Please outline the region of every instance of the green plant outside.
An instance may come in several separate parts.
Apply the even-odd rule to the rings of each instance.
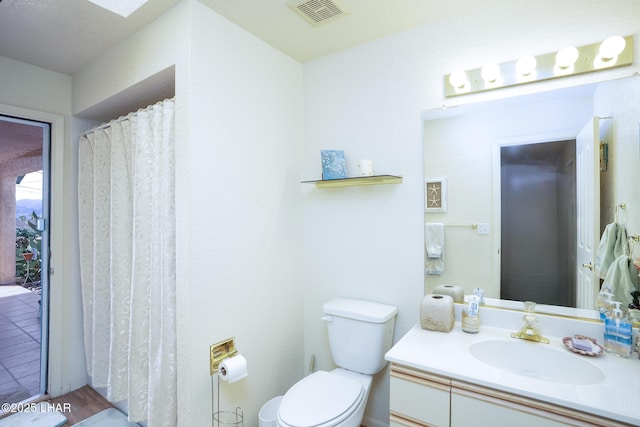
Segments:
[[[28,224],[29,228],[24,227],[16,228],[16,275],[18,280],[23,280],[27,279],[26,282],[39,282],[41,279],[41,250],[42,246],[41,233],[36,226],[38,218],[36,213],[32,212],[29,218],[23,215],[19,219]],[[30,252],[34,254],[32,259],[27,261],[23,255]]]

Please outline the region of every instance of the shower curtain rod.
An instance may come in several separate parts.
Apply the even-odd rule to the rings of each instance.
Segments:
[[[150,105],[146,107],[140,108],[138,110],[134,111],[105,123],[103,123],[88,130],[81,134],[80,137],[86,136],[88,134],[96,131],[110,128],[114,124],[116,124],[136,116],[140,112],[147,110],[155,106],[163,103],[167,101],[174,101],[175,97],[171,98],[168,98]]]

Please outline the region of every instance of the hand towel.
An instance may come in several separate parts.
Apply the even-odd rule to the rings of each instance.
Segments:
[[[440,223],[425,223],[425,243],[426,249],[425,274],[432,275],[439,275],[443,273],[444,269],[444,224]]]
[[[638,289],[639,280],[637,271],[627,255],[622,255],[613,262],[608,270],[606,277],[602,286],[608,286],[613,294],[612,300],[621,302],[623,310],[627,308],[628,304],[632,302],[632,298],[631,293]]]
[[[617,222],[614,222],[606,226],[599,243],[596,256],[596,268],[601,279],[605,279],[609,268],[614,261],[619,257],[626,254],[627,234],[625,227]]]

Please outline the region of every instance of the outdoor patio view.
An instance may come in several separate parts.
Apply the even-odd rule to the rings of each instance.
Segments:
[[[6,271],[3,281],[0,285],[0,403],[16,403],[27,399],[40,393],[41,304],[41,233],[38,229],[37,221],[42,215],[42,170],[17,177],[15,191],[15,278],[7,280]]]

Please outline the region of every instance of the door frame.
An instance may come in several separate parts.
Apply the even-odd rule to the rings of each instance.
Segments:
[[[65,346],[62,332],[65,328],[64,314],[65,310],[65,297],[68,292],[65,282],[65,278],[70,276],[70,268],[62,263],[67,245],[64,230],[64,173],[61,167],[64,163],[65,136],[65,117],[62,115],[4,104],[0,104],[0,114],[50,124],[49,165],[49,211],[50,219],[47,225],[49,232],[49,304],[43,304],[42,318],[48,318],[48,326],[45,333],[43,323],[43,334],[47,333],[47,358],[48,362],[47,377],[47,393],[53,396],[60,395],[64,391],[62,367],[64,358]],[[62,202],[51,203],[58,200]]]
[[[41,140],[42,147],[41,162],[43,175],[42,176],[41,209],[44,222],[44,226],[41,232],[41,251],[39,255],[41,262],[41,276],[40,280],[41,286],[40,305],[41,311],[40,322],[41,328],[40,351],[40,374],[39,391],[40,395],[46,394],[48,386],[48,378],[49,318],[50,270],[49,266],[50,252],[50,235],[49,224],[51,216],[50,213],[50,183],[51,163],[50,159],[51,145],[51,123],[43,121],[37,121],[21,117],[9,116],[2,114],[1,120],[41,128],[43,132]]]
[[[496,289],[500,290],[501,282],[501,246],[502,232],[501,209],[501,148],[516,145],[524,145],[565,141],[576,139],[576,131],[566,130],[557,132],[545,134],[536,134],[524,136],[495,139],[492,145],[492,221],[494,225],[493,232],[491,278],[492,289]]]

